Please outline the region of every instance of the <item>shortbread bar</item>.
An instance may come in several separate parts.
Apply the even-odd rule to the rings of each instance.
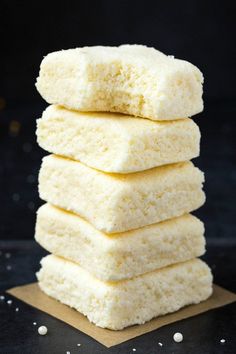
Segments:
[[[160,268],[176,263],[185,261],[202,255],[205,251],[204,227],[202,222],[192,215],[186,214],[180,217],[158,223],[135,230],[122,233],[109,235],[99,231],[79,216],[73,214],[57,208],[49,204],[45,204],[39,208],[37,215],[36,230],[35,237],[37,242],[49,252],[75,262],[98,278],[105,281],[117,281],[123,279],[130,278]]]
[[[40,146],[49,152],[77,160],[82,162],[89,166],[106,172],[127,173],[145,170],[162,165],[190,160],[199,155],[200,132],[198,126],[190,119],[156,122],[145,119],[136,118],[119,114],[109,113],[89,113],[67,110],[59,106],[52,105],[47,108],[43,114],[42,118],[37,121],[37,139]]]
[[[150,320],[155,317],[179,310],[182,307],[191,304],[196,304],[208,298],[212,292],[212,276],[209,268],[203,261],[196,259],[174,265],[139,276],[132,279],[116,282],[104,282],[97,279],[78,265],[64,259],[51,255],[46,257],[41,261],[42,265],[41,269],[37,274],[40,288],[48,295],[77,310],[89,318],[89,320],[98,326],[115,330],[120,330],[128,326],[136,324],[142,324]]]
[[[202,185],[204,178],[203,173],[190,162],[180,163],[158,167],[146,171],[129,174],[108,174],[86,166],[79,162],[53,155],[44,158],[39,176],[39,191],[41,199],[66,210],[71,211],[83,217],[98,229],[107,233],[116,233],[138,228],[188,213],[200,207],[205,202],[205,195],[202,190]]]
[[[39,92],[48,103],[58,104],[70,109],[82,111],[97,111],[118,112],[156,120],[166,120],[179,119],[191,116],[202,111],[203,107],[202,94],[203,77],[199,69],[187,61],[176,59],[172,56],[168,56],[155,49],[140,45],[123,45],[119,47],[104,47],[100,46],[79,48],[59,51],[48,54],[41,63],[40,72],[36,85]]]

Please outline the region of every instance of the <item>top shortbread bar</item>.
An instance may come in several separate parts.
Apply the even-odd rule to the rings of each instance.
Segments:
[[[48,103],[61,105],[67,108],[82,111],[100,111],[117,112],[157,120],[169,120],[185,118],[201,112],[203,108],[202,93],[203,76],[197,67],[188,62],[168,56],[155,49],[140,45],[124,45],[117,47],[105,47],[101,46],[77,48],[50,53],[43,59],[36,85],[39,92]]]

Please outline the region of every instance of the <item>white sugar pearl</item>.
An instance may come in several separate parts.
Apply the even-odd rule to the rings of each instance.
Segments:
[[[79,344],[78,342],[77,346],[81,346],[80,342]]]
[[[135,352],[136,352],[136,348],[133,348],[132,351]]]
[[[12,303],[12,300],[8,300],[7,303],[9,305],[13,304]]]
[[[178,333],[175,333],[173,337],[174,341],[178,343],[183,341],[183,337],[182,333],[176,332]]]
[[[3,295],[1,295],[0,298],[1,301],[5,300],[5,296]]]
[[[40,326],[38,329],[38,333],[41,335],[46,335],[48,330],[47,331],[47,327],[45,326]]]
[[[19,308],[18,307],[14,310],[17,312],[19,312]]]
[[[225,343],[225,339],[221,339],[220,341],[223,345]]]
[[[37,323],[35,322],[33,322],[33,325],[37,325]]]

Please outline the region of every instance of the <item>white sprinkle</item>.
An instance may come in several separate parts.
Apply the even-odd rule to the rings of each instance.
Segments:
[[[34,327],[36,325],[38,324],[35,322],[33,322]]]
[[[70,351],[67,351],[66,354],[70,354]]]
[[[182,333],[176,332],[178,333],[175,333],[173,337],[174,341],[178,343],[183,341],[183,337]]]
[[[5,296],[3,295],[1,295],[0,298],[1,301],[5,300]]]
[[[161,348],[163,345],[163,343],[159,342],[158,343],[158,344]]]
[[[11,255],[8,251],[5,255],[5,258],[9,259],[11,256]]]
[[[18,306],[15,310],[17,313],[19,310]]]
[[[27,142],[23,144],[23,151],[27,153],[31,152],[32,148],[32,145],[29,143]]]
[[[7,300],[7,304],[10,305],[12,304],[12,300]]]
[[[14,193],[12,196],[12,198],[14,202],[18,202],[20,199],[20,195],[18,193]]]
[[[136,352],[136,348],[133,348],[132,351],[135,352]]]
[[[46,335],[48,330],[47,331],[47,327],[45,326],[40,326],[38,329],[38,333],[41,335]]]
[[[220,341],[223,345],[225,343],[225,339],[221,339]]]
[[[78,342],[77,346],[81,346],[80,342],[79,344]]]
[[[12,269],[12,266],[11,265],[7,265],[6,268],[8,271]]]

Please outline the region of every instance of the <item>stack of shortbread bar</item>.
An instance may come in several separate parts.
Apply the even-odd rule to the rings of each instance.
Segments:
[[[36,240],[52,254],[42,260],[42,268],[37,274],[40,288],[48,295],[76,309],[87,316],[89,320],[99,326],[117,330],[135,324],[141,324],[153,318],[179,309],[189,304],[197,303],[208,298],[212,291],[212,275],[207,265],[197,258],[205,252],[204,226],[202,222],[190,213],[204,203],[205,197],[202,187],[205,175],[189,161],[199,155],[200,132],[197,125],[189,117],[202,110],[202,73],[189,62],[175,59],[152,48],[136,45],[125,45],[118,47],[88,47],[55,52],[46,56],[42,62],[36,86],[41,95],[50,105],[38,121],[37,136],[39,145],[52,154],[44,158],[39,176],[39,196],[47,202],[38,211],[36,229]]]

